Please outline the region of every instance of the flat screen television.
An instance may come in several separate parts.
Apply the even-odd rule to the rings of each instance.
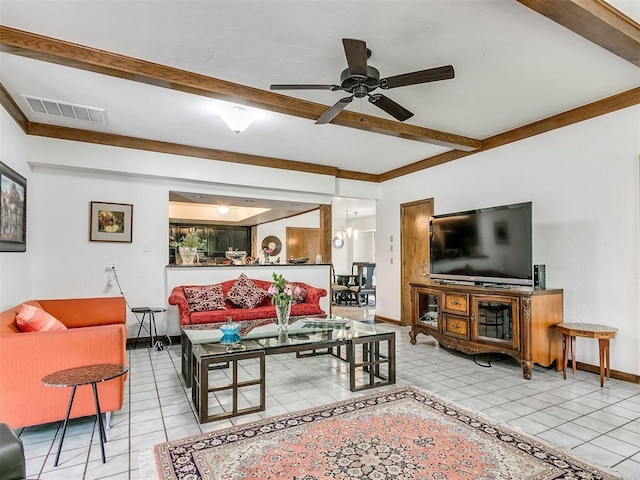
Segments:
[[[521,203],[434,216],[430,223],[430,277],[435,280],[470,282],[478,284],[500,284],[533,286],[532,239],[532,202]]]

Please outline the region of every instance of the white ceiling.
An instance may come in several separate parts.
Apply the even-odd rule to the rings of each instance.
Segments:
[[[369,62],[387,76],[449,64],[454,65],[456,77],[450,80],[393,89],[384,93],[416,114],[407,123],[482,139],[639,86],[640,69],[513,0],[338,0],[224,0],[206,1],[146,0],[142,1],[0,0],[0,21],[3,25],[174,67],[265,90],[273,83],[339,83],[339,74],[346,66],[341,38],[363,39],[373,52]],[[312,163],[376,175],[445,152],[449,148],[333,125],[314,125],[314,121],[266,111],[244,132],[236,135],[223,124],[217,112],[225,102],[13,55],[0,53],[0,80],[30,121],[74,127],[216,149]],[[19,94],[24,94],[106,109],[108,124],[104,126],[31,113]],[[289,95],[332,106],[344,92],[314,91],[291,91]],[[640,18],[640,0],[616,0],[611,2],[630,17]],[[347,109],[392,119],[373,105],[355,100]]]

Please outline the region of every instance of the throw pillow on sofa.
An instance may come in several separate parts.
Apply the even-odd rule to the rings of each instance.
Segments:
[[[262,303],[267,296],[267,292],[256,285],[243,272],[230,289],[227,294],[227,299],[238,307],[250,309],[254,308]]]
[[[294,283],[291,283],[291,284],[293,288],[293,304],[304,303],[307,293],[306,289],[298,284]]]
[[[184,290],[185,296],[189,305],[190,312],[197,312],[215,310],[226,310],[221,283],[216,285],[212,285],[189,287],[185,287]]]
[[[18,307],[18,312],[16,316],[16,323],[19,329],[23,332],[56,331],[59,330],[67,330],[66,326],[47,312],[42,309],[32,305],[23,304]]]

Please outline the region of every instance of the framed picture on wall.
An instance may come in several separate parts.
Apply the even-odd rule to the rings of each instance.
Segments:
[[[109,242],[119,242],[132,243],[132,224],[133,204],[126,204],[92,201],[90,205],[90,241]]]
[[[0,161],[0,251],[9,252],[26,252],[26,179]]]

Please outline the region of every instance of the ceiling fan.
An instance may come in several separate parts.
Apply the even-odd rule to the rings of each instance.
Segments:
[[[328,90],[335,91],[340,90],[350,93],[350,96],[342,98],[319,117],[315,124],[326,124],[336,117],[354,98],[368,97],[368,101],[400,121],[404,121],[413,116],[413,113],[389,98],[379,93],[371,93],[380,87],[382,90],[454,78],[454,67],[449,65],[397,75],[381,79],[379,71],[375,67],[368,65],[367,61],[371,54],[364,41],[353,39],[342,39],[348,66],[340,75],[340,85],[330,84],[274,84],[270,85],[270,90]]]

